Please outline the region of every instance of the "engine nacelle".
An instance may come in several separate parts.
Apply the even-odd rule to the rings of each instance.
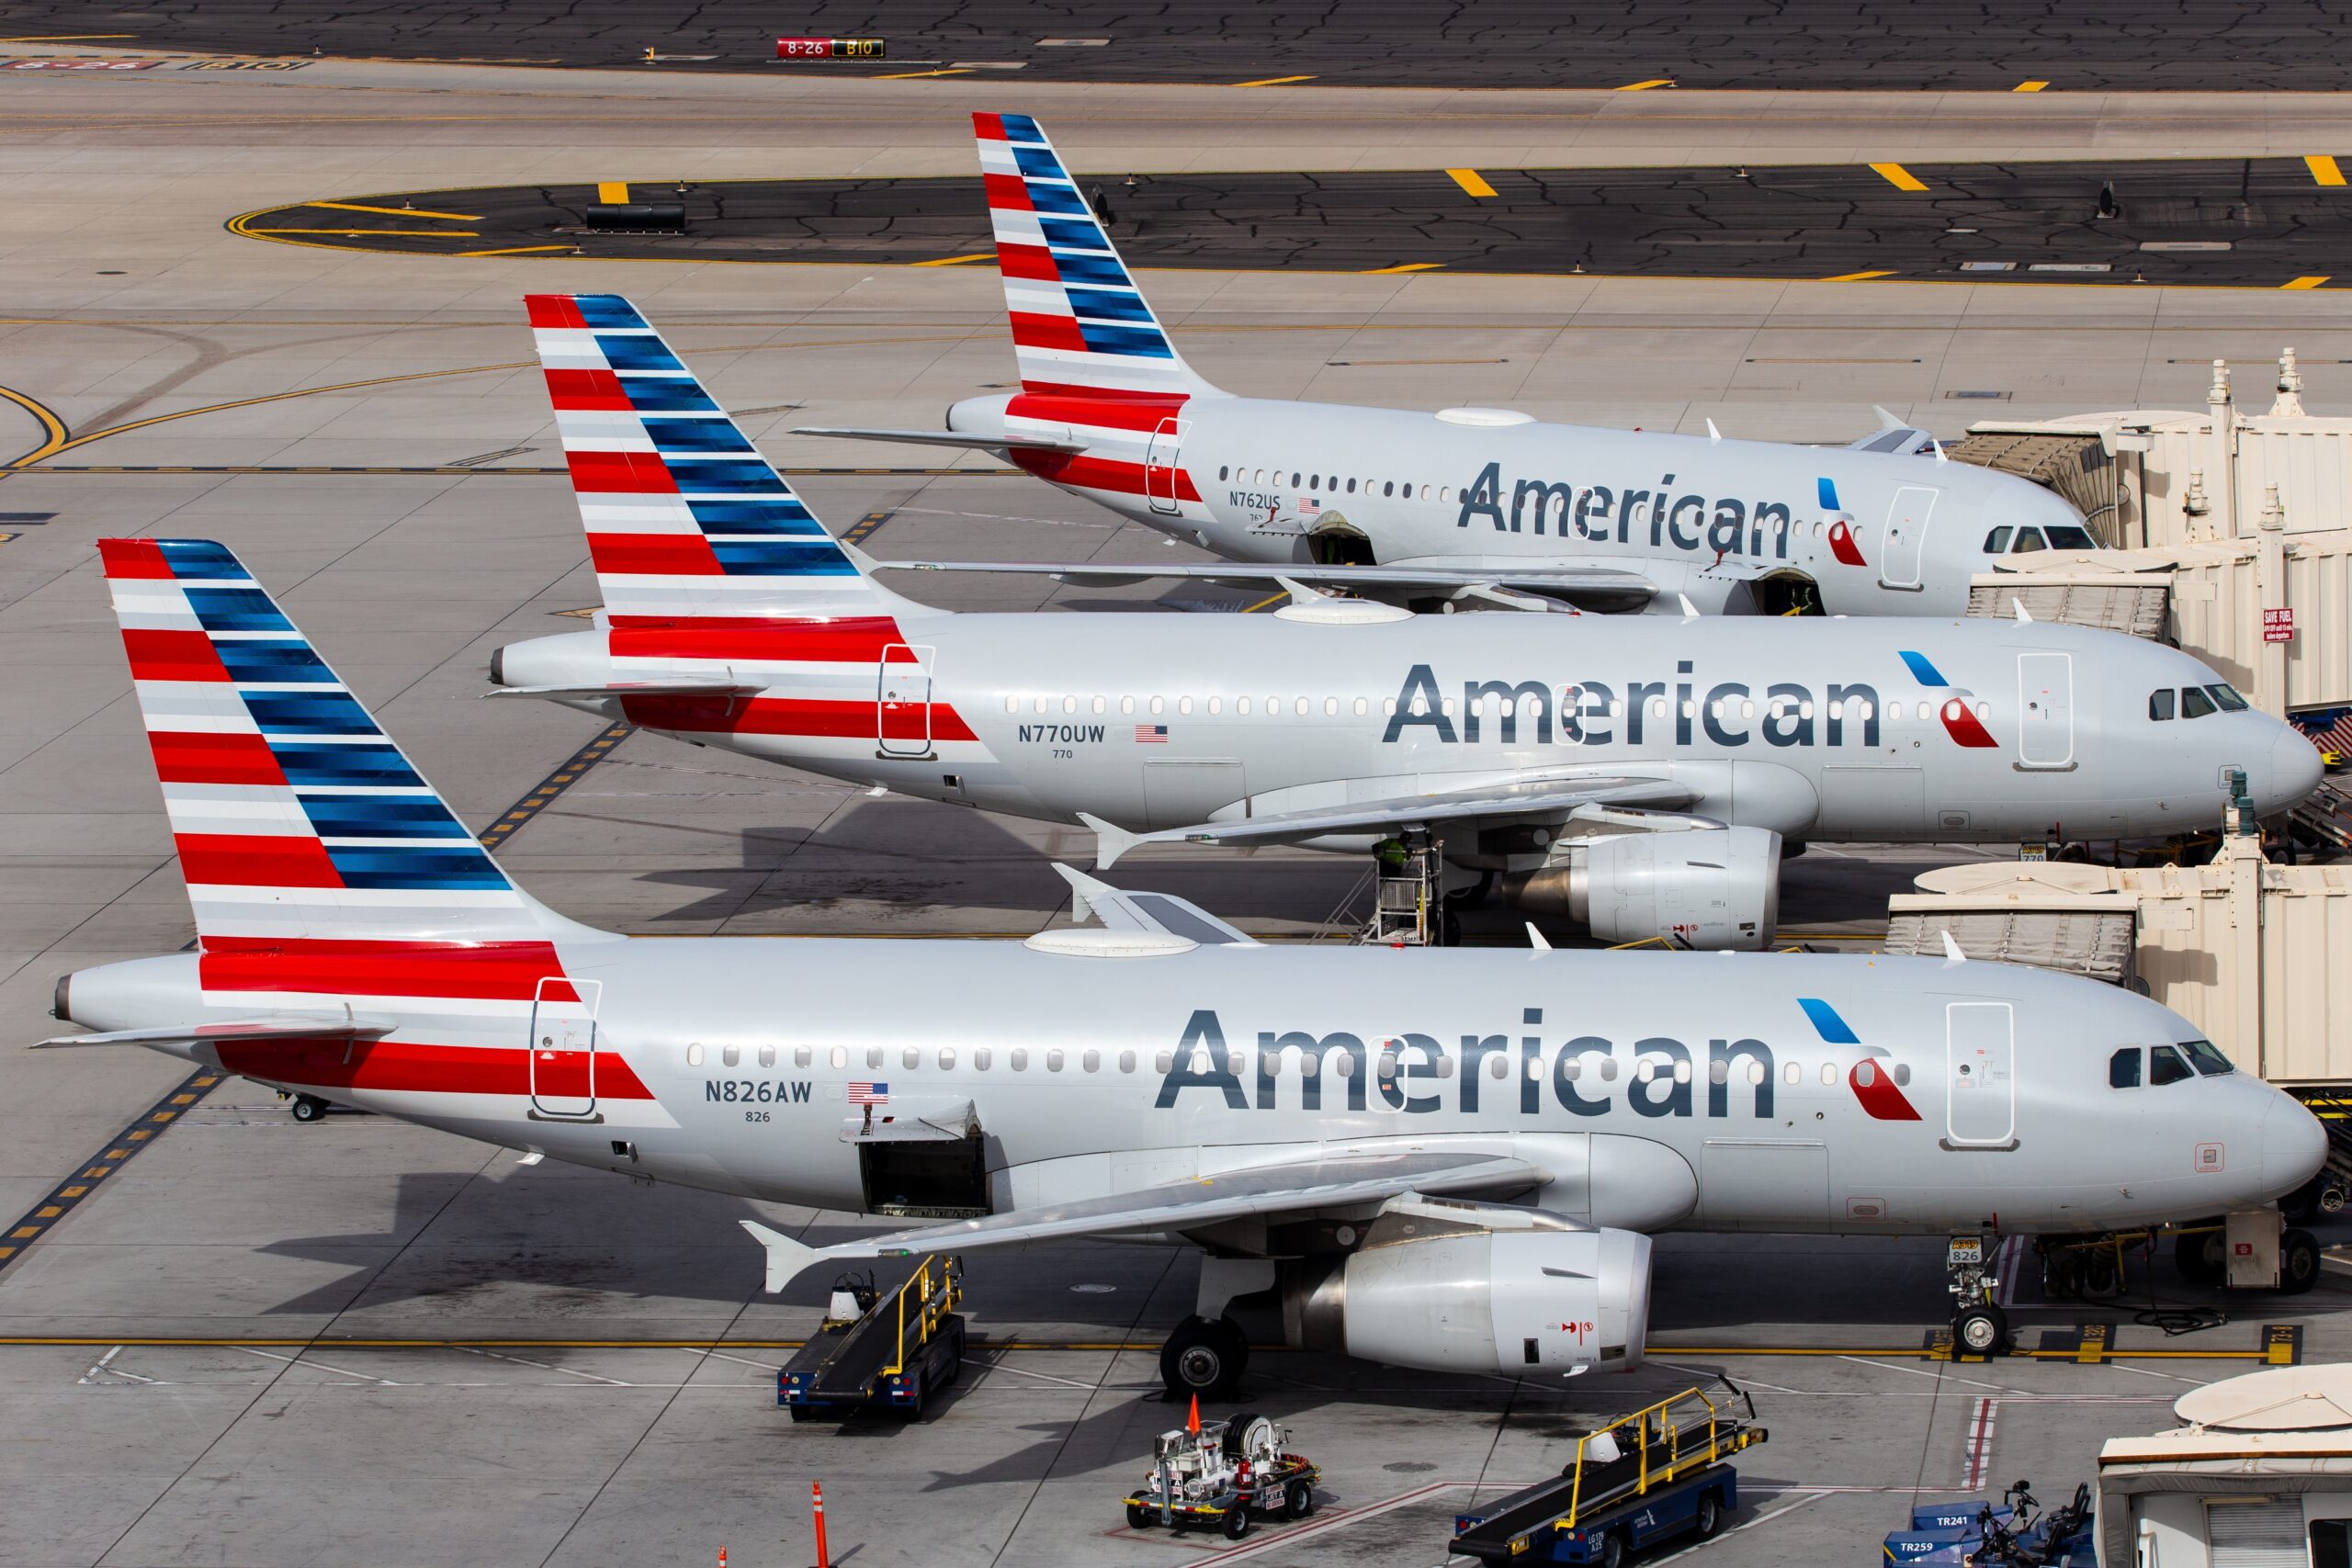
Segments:
[[[1281,1275],[1284,1327],[1290,1343],[1400,1367],[1518,1375],[1546,1371],[1566,1377],[1601,1364],[1628,1371],[1641,1364],[1645,1342],[1652,1243],[1635,1232],[1583,1228],[1547,1212],[1414,1197],[1392,1202],[1358,1249],[1338,1263],[1310,1260],[1284,1265]]]
[[[1781,839],[1778,833],[1752,826],[1621,834],[1557,842],[1552,864],[1509,876],[1500,885],[1503,897],[1524,908],[1575,919],[1604,942],[1631,942],[1660,937],[1698,949],[1758,950],[1770,943],[1776,929]]]

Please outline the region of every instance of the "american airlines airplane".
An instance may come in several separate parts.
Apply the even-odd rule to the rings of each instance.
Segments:
[[[286,1089],[575,1163],[742,1197],[929,1222],[819,1247],[753,1222],[773,1291],[824,1261],[1099,1236],[1202,1248],[1198,1306],[1162,1353],[1171,1390],[1229,1393],[1248,1348],[1227,1307],[1269,1292],[1292,1342],[1410,1367],[1540,1377],[1641,1362],[1650,1299],[1649,1233],[1673,1227],[1880,1235],[2095,1233],[2260,1207],[2305,1182],[2323,1163],[2324,1134],[2297,1101],[2242,1072],[2177,1014],[2119,988],[2041,971],[1925,958],[1463,950],[1427,954],[1260,943],[1189,903],[1065,874],[1100,926],[1009,941],[631,940],[568,920],[517,889],[237,558],[215,542],[134,538],[99,547],[195,914],[198,950],[81,969],[58,982],[55,1016],[89,1031],[48,1046],[142,1045]],[[2006,1325],[1981,1291],[1955,1320],[1963,1344],[1999,1348]]]
[[[2154,836],[2206,828],[2221,818],[2235,768],[2263,815],[2287,808],[2316,786],[2322,763],[2312,745],[2183,652],[2118,634],[2028,622],[1411,615],[1396,607],[1312,593],[1271,615],[952,614],[920,605],[873,582],[861,556],[838,545],[626,299],[610,296],[535,296],[527,302],[605,604],[594,629],[504,647],[492,663],[503,694],[546,697],[693,740],[912,795],[1095,828],[1104,867],[1136,842],[1303,843],[1359,851],[1404,831],[1435,833],[1466,898],[1494,885],[1521,906],[1575,919],[1607,940],[1755,948],[1771,941],[1782,839],[1952,841]]]
[[[1957,616],[1967,611],[1971,578],[2018,550],[2095,546],[2079,512],[2025,479],[1946,460],[1928,434],[1895,423],[1841,450],[1697,436],[1544,423],[1507,409],[1454,408],[1434,413],[1235,396],[1209,383],[1182,360],[1035,119],[985,112],[973,117],[1023,389],[955,402],[944,432],[806,427],[802,433],[981,448],[1116,513],[1243,564],[1134,568],[936,561],[941,570],[1041,570],[1070,577],[1170,575],[1268,581],[1278,572],[1405,603],[1546,609],[1562,601],[1595,607],[1765,613]]]

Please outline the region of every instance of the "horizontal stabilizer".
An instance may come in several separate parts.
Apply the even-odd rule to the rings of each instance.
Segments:
[[[1221,1221],[1253,1215],[1298,1214],[1380,1201],[1405,1193],[1511,1192],[1549,1179],[1543,1168],[1515,1157],[1489,1154],[1419,1152],[1335,1156],[1256,1168],[939,1225],[870,1236],[823,1247],[811,1247],[751,1221],[741,1223],[767,1249],[766,1291],[776,1292],[820,1261],[900,1257],[1098,1235],[1191,1230]]]
[[[1187,900],[1170,895],[1120,889],[1067,865],[1056,863],[1053,869],[1073,887],[1073,914],[1078,919],[1097,919],[1105,930],[1153,932],[1183,938],[1205,945],[1262,945],[1255,939]],[[1096,818],[1084,818],[1099,833],[1122,831]]]
[[[900,444],[1003,452],[1016,449],[1075,454],[1086,450],[1085,444],[1018,436],[989,436],[948,431],[923,431],[899,429],[840,427],[794,427],[791,434],[842,438]]]
[[[394,1020],[368,1015],[347,1015],[343,1018],[276,1014],[272,1017],[54,1037],[35,1043],[33,1049],[129,1045],[165,1048],[297,1038],[347,1040],[382,1038],[399,1027]]]
[[[695,678],[684,677],[640,681],[621,681],[591,684],[501,687],[482,694],[488,697],[537,697],[553,700],[575,700],[611,697],[690,695],[755,695],[766,688],[761,685],[738,682],[720,678]]]
[[[1600,607],[1639,609],[1657,595],[1657,585],[1636,571],[1612,568],[1542,568],[1410,566],[1329,566],[1299,562],[1271,564],[1227,562],[1047,563],[895,560],[876,562],[876,567],[897,570],[1042,574],[1068,581],[1094,581],[1110,586],[1163,577],[1281,587],[1285,580],[1371,592],[1427,594],[1469,592],[1497,589],[1551,595]]]
[[[1431,823],[1473,820],[1492,823],[1532,818],[1563,820],[1579,808],[1596,807],[1671,808],[1688,804],[1693,796],[1690,786],[1664,779],[1614,776],[1501,785],[1373,800],[1135,834],[1114,829],[1110,836],[1098,829],[1098,869],[1106,869],[1126,852],[1141,844],[1187,842],[1238,847],[1296,841],[1322,836],[1388,833]]]

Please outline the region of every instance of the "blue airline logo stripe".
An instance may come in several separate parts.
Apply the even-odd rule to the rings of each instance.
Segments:
[[[1826,1043],[1837,1045],[1859,1045],[1859,1037],[1827,1000],[1815,998],[1798,998],[1798,1003]]]

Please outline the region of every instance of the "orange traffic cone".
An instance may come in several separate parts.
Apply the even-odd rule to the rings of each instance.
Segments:
[[[1197,1435],[1200,1431],[1201,1426],[1197,1393],[1192,1396],[1187,1427],[1187,1432]]]

